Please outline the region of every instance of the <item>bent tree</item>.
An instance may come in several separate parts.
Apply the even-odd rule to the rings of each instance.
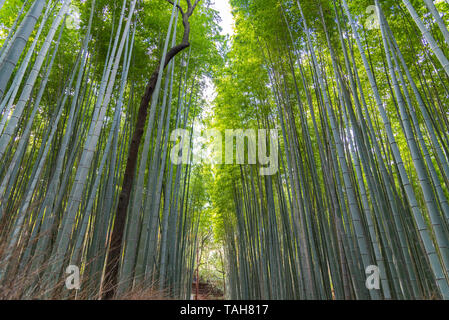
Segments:
[[[163,71],[174,57],[185,49],[189,47],[190,25],[189,20],[200,0],[196,0],[193,4],[190,0],[186,0],[187,9],[183,9],[178,0],[173,1],[166,0],[173,5],[173,13],[178,9],[182,17],[182,22],[184,27],[184,31],[181,43],[167,50],[171,28],[171,23],[168,31],[163,55],[158,65],[152,75],[148,83],[141,101],[128,153],[125,171],[118,203],[110,244],[106,266],[105,287],[103,293],[103,298],[108,299],[114,296],[117,284],[119,265],[126,222],[128,209],[132,187],[134,182],[138,157],[148,113],[148,109],[151,100],[156,101],[158,100],[160,85]],[[151,123],[148,127],[152,127]]]

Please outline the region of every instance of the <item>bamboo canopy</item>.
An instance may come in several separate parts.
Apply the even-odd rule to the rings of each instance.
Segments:
[[[0,0],[0,299],[118,299],[151,292],[164,298],[189,299],[201,281],[214,279],[219,291],[228,299],[351,300],[449,299],[449,1],[337,0],[230,0],[234,24],[233,35],[224,35],[218,11],[210,0],[187,0]],[[75,290],[67,289],[68,267],[75,265],[81,285]],[[243,146],[234,154],[223,135],[232,131]],[[214,129],[209,136],[198,137],[198,132]],[[173,157],[186,160],[178,164]]]

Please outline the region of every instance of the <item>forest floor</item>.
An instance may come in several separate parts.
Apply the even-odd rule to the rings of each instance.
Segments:
[[[224,295],[222,291],[210,283],[200,282],[198,286],[198,294],[196,294],[197,292],[196,287],[196,283],[192,283],[192,300],[224,300]]]

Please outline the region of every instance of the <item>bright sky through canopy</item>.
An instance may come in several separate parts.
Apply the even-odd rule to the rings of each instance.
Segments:
[[[222,20],[219,25],[222,27],[222,34],[227,34],[232,35],[234,34],[233,25],[234,27],[234,22],[233,17],[231,11],[231,7],[229,1],[230,0],[216,0],[212,7],[219,12],[220,15]]]
[[[221,18],[220,25],[222,29],[222,34],[232,36],[234,33],[234,21],[230,4],[228,0],[215,0],[211,7],[218,11]],[[207,101],[211,103],[214,100],[216,93],[215,89],[210,79],[206,79],[206,84],[207,82],[206,88],[203,93],[203,95]]]

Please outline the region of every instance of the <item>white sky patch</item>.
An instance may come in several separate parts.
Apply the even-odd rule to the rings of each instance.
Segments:
[[[218,11],[222,19],[220,25],[222,28],[222,34],[224,35],[228,35],[232,36],[234,33],[234,21],[231,10],[232,10],[230,5],[229,0],[215,0],[215,4],[214,2],[211,7]]]
[[[66,21],[66,26],[70,29],[74,29],[78,30],[80,28],[81,16],[79,11],[78,8],[72,5],[72,6],[69,7],[69,10],[68,15]]]
[[[232,14],[232,10],[230,5],[229,0],[214,0],[216,1],[212,4],[212,8],[218,11],[222,21],[220,23],[222,30],[221,34],[223,35],[234,36],[234,19]],[[206,79],[206,87],[203,93],[203,97],[207,100],[210,105],[214,99],[216,95],[216,91],[212,82],[210,79]]]

